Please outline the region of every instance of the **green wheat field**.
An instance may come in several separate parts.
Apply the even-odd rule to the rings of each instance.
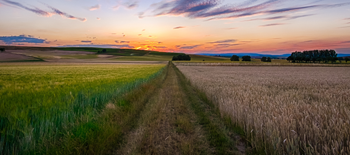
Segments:
[[[33,150],[45,150],[45,142],[53,142],[67,135],[79,138],[83,140],[87,136],[88,130],[93,130],[99,127],[92,121],[95,116],[100,113],[112,98],[115,98],[133,89],[139,85],[157,76],[165,66],[160,64],[154,65],[143,65],[85,64],[71,64],[67,65],[59,64],[17,64],[0,65],[0,94],[1,98],[0,103],[0,154],[35,153]]]

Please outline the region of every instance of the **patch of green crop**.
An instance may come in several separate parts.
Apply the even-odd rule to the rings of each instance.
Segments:
[[[60,65],[38,65],[6,65],[0,66],[0,154],[22,154],[28,151],[32,152],[39,144],[46,143],[53,141],[61,136],[63,132],[71,131],[72,136],[77,136],[83,140],[93,131],[99,131],[98,127],[87,120],[92,120],[97,114],[101,112],[110,99],[121,95],[135,88],[142,83],[147,81],[157,75],[165,65],[127,65],[105,64],[82,64]],[[82,125],[81,121],[89,122]]]

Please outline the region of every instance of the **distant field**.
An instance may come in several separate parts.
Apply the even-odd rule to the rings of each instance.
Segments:
[[[262,154],[350,154],[350,112],[349,102],[350,90],[350,69],[346,67],[251,67],[247,66],[243,67],[235,66],[230,67],[220,66],[177,66],[191,82],[195,86],[205,93],[210,100],[214,102],[221,112],[222,116],[229,116],[234,124],[243,129],[247,140],[255,151]]]
[[[16,54],[7,52],[2,52],[4,53],[0,53],[0,62],[4,62],[17,61],[42,61],[42,60],[37,58],[24,55],[20,54]]]
[[[128,91],[135,88],[139,84],[152,77],[162,69],[165,65],[144,65],[84,64],[72,64],[68,65],[62,64],[34,63],[5,63],[0,65],[0,94],[1,98],[0,103],[0,152],[7,154],[17,153],[9,149],[17,148],[17,151],[22,153],[44,145],[44,143],[53,141],[72,129],[76,129],[72,136],[80,136],[85,133],[85,128],[79,129],[79,125],[85,125],[80,123],[82,121],[89,122],[103,109],[110,99],[114,97],[119,96]]]

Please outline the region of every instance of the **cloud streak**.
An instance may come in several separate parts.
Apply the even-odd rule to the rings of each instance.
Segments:
[[[229,39],[227,40],[222,40],[213,42],[209,42],[209,43],[216,44],[228,43],[232,43],[237,41],[233,39]]]
[[[87,41],[83,40],[80,42],[87,43],[91,43],[93,41],[89,41],[85,40]]]
[[[86,18],[82,18],[76,17],[74,16],[61,11],[53,7],[47,5],[47,7],[51,9],[51,11],[45,11],[36,7],[35,8],[31,8],[24,5],[20,3],[8,0],[3,0],[6,4],[18,7],[34,13],[42,16],[49,17],[50,17],[55,14],[63,16],[70,19],[74,19],[82,21],[86,21]]]
[[[175,29],[181,29],[186,27],[180,26],[172,28]]]
[[[271,24],[261,25],[261,27],[268,27],[273,26],[284,25],[284,23],[273,23]]]
[[[145,11],[140,13],[140,17],[151,16],[161,16],[165,15],[180,16],[184,16],[190,18],[206,18],[210,20],[217,19],[231,19],[251,16],[256,15],[270,15],[282,13],[302,11],[306,10],[315,9],[320,9],[338,7],[349,5],[350,3],[330,4],[315,5],[311,5],[273,9],[273,7],[276,7],[278,3],[282,3],[284,0],[266,0],[265,2],[261,2],[257,0],[247,0],[241,4],[237,5],[226,5],[222,4],[220,0],[174,0],[172,1],[164,1],[157,3],[151,5],[150,15],[146,15]],[[306,16],[299,16],[301,17],[294,16],[294,18],[286,18],[289,19],[293,19],[300,18]]]

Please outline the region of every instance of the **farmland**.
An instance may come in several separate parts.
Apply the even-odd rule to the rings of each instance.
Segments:
[[[76,136],[80,137],[85,133],[84,125],[90,126],[89,129],[97,128],[91,122],[104,108],[109,101],[117,98],[130,91],[159,74],[165,64],[155,65],[92,64],[60,64],[38,63],[10,63],[0,65],[0,127],[1,131],[0,140],[0,150],[1,154],[14,154],[43,149],[42,147],[50,147],[44,143],[53,143],[70,131]]]
[[[220,110],[222,116],[230,119],[238,129],[245,131],[242,134],[255,153],[262,154],[348,154],[350,153],[349,143],[350,127],[350,110],[348,97],[350,92],[350,75],[349,68],[345,67],[338,67],[334,68],[328,67],[238,67],[192,66],[177,66],[191,82],[195,87],[204,92],[207,96]]]

